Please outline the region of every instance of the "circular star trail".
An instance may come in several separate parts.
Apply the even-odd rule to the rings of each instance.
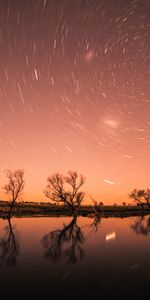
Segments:
[[[0,159],[0,186],[5,182],[4,170],[8,168],[13,169],[20,168],[25,170],[25,178],[26,184],[23,199],[30,201],[46,201],[42,192],[45,185],[47,176],[55,172],[65,173],[69,169],[78,171],[86,177],[85,191],[90,195],[105,203],[121,202],[128,198],[128,193],[134,188],[145,188],[149,186],[150,129],[150,0],[110,0],[79,0],[75,1],[69,0],[62,1],[58,0],[0,0]],[[6,198],[1,190],[0,199]]]

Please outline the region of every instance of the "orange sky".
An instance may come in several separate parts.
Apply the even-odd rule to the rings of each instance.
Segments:
[[[69,170],[74,170],[86,176],[86,184],[82,187],[86,194],[86,202],[90,194],[98,201],[102,201],[106,204],[113,203],[131,202],[127,194],[134,188],[149,188],[150,118],[150,89],[149,80],[150,76],[149,59],[149,18],[145,1],[141,3],[134,1],[121,1],[114,11],[114,0],[107,4],[96,1],[80,1],[76,2],[66,1],[57,6],[57,1],[38,2],[38,5],[31,3],[30,10],[25,1],[11,2],[8,8],[4,0],[1,6],[3,16],[0,21],[0,55],[1,59],[0,78],[0,184],[1,188],[6,181],[4,170],[8,168],[13,169],[25,169],[25,188],[23,196],[23,201],[48,201],[42,192],[46,184],[46,177],[56,172],[65,173]],[[6,196],[0,191],[0,198],[5,200]]]

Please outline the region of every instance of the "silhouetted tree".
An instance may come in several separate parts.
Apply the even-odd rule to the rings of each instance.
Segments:
[[[134,201],[136,201],[138,205],[139,205],[143,208],[144,208],[144,204],[147,204],[150,208],[150,189],[144,190],[142,190],[134,189],[129,195],[130,198],[134,199]]]
[[[5,236],[1,238],[0,239],[0,265],[5,264],[10,265],[8,266],[16,265],[17,259],[17,257],[19,253],[19,245],[18,234],[16,230],[15,226],[12,226],[10,217],[9,219],[8,217],[8,226],[6,226],[5,231]]]
[[[144,190],[143,196],[148,206],[150,207],[150,189],[146,188],[148,189]]]
[[[77,208],[81,205],[81,201],[82,203],[84,197],[84,193],[83,192],[79,192],[80,187],[84,184],[85,180],[85,179],[82,175],[78,176],[77,172],[69,171],[67,176],[62,175],[58,173],[56,173],[52,175],[47,178],[48,183],[46,187],[44,192],[45,196],[49,198],[51,200],[57,203],[62,203],[70,208],[73,213],[75,215]]]
[[[146,236],[147,235],[150,233],[150,217],[140,216],[142,217],[137,217],[135,223],[131,225],[131,228],[135,231],[137,235],[140,235],[141,234]]]
[[[84,237],[82,232],[80,228],[77,224],[77,218],[75,215],[72,220],[68,225],[64,225],[62,229],[59,229],[52,231],[44,236],[41,242],[43,246],[46,250],[45,254],[45,258],[48,258],[54,262],[58,260],[61,256],[62,257],[66,258],[68,263],[76,263],[78,259],[82,260],[84,253],[83,249],[82,248],[82,244],[84,241]]]
[[[126,206],[126,202],[121,203],[124,205],[122,206]]]
[[[92,223],[90,226],[93,232],[94,230],[94,232],[98,231],[99,226],[100,226],[102,218],[102,213],[95,213],[93,222]]]
[[[97,200],[96,202],[90,195],[90,197],[92,200],[94,204],[92,207],[93,207],[94,215],[94,220],[90,226],[92,229],[92,230],[97,231],[101,222],[101,219],[103,214],[101,208],[102,204],[100,207],[100,203],[98,206]]]
[[[100,205],[98,205],[97,201],[93,200],[94,205],[92,207],[94,211],[95,214],[97,214],[101,213],[101,209]]]
[[[5,193],[9,195],[10,199],[10,207],[8,216],[10,219],[12,215],[12,211],[16,201],[17,201],[20,195],[24,188],[24,171],[22,170],[17,170],[13,171],[11,170],[7,170],[6,175],[6,176],[8,180],[8,185],[7,183],[4,187]]]

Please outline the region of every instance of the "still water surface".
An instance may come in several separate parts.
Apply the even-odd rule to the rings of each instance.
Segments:
[[[149,299],[150,295],[150,223],[149,215],[142,219],[141,217],[119,218],[103,218],[99,221],[92,218],[80,217],[73,219],[70,217],[58,217],[12,218],[10,223],[6,220],[0,220],[0,290],[1,294],[5,293],[5,298],[10,295],[15,299],[25,299],[29,298],[46,299],[95,299],[106,299],[110,298],[114,299],[132,299],[141,295],[145,299]]]

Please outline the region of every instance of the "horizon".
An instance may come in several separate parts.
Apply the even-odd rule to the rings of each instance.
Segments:
[[[149,178],[150,162],[150,0],[0,0],[0,220],[0,264],[1,294],[17,299],[24,298],[51,299],[115,299],[125,300],[141,296],[142,299],[150,299],[149,277],[150,221],[150,182]]]
[[[2,17],[0,21],[0,44],[1,48],[0,93],[0,187],[7,183],[4,172],[5,169],[23,169],[25,173],[25,188],[23,192],[23,200],[46,202],[43,190],[47,183],[47,177],[56,172],[66,174],[68,170],[74,170],[86,177],[86,181],[81,190],[87,193],[86,201],[88,204],[90,196],[98,202],[102,202],[106,205],[133,201],[127,196],[134,188],[145,189],[149,187],[150,114],[149,55],[149,18],[147,1],[122,1],[116,5],[116,1],[112,0],[109,4],[104,1],[64,1],[58,5],[57,1],[39,1],[30,3],[30,12],[26,1],[9,1],[5,0],[0,6]],[[0,188],[0,198],[8,198]]]
[[[49,199],[49,202],[48,200],[46,201],[38,201],[22,200],[18,200],[17,199],[16,204],[22,203],[26,203],[41,204],[46,204],[60,206],[67,206],[63,203],[58,203],[54,202]],[[99,205],[102,206],[124,206],[123,202],[124,204],[125,202],[125,206],[138,206],[138,205],[134,200],[130,200],[132,201],[128,203],[128,202],[123,201],[118,204],[118,203],[106,204],[103,202],[103,204],[99,204],[101,203],[101,201],[97,203],[98,207]],[[84,203],[84,199],[82,203],[81,203],[80,207],[85,206],[92,206],[95,205],[91,202],[93,201]],[[4,199],[0,199],[0,202],[11,202],[11,200],[7,199],[6,200]]]

